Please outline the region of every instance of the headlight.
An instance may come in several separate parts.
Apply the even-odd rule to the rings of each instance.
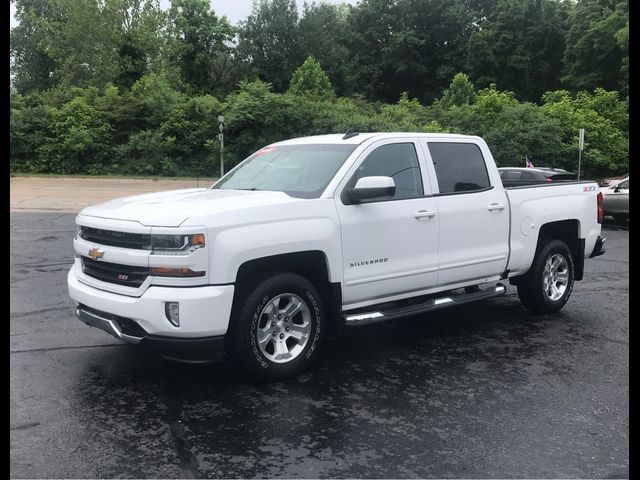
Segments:
[[[152,235],[151,239],[152,245],[152,254],[173,255],[187,255],[199,248],[203,248],[205,245],[205,238],[204,234],[193,234],[189,235]]]

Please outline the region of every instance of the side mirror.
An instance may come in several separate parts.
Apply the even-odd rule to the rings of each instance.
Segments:
[[[347,190],[347,197],[352,205],[376,199],[382,200],[380,199],[390,198],[394,196],[396,188],[393,178],[384,176],[371,176],[360,178],[354,187]]]

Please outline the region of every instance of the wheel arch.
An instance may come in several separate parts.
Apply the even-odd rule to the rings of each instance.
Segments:
[[[560,221],[552,222],[543,225],[540,230],[536,247],[536,254],[546,241],[553,239],[557,239],[566,243],[573,255],[574,267],[574,280],[579,281],[583,279],[584,273],[584,261],[585,239],[581,238],[580,232],[581,228],[579,220],[575,219],[569,219]]]
[[[574,262],[574,280],[578,281],[582,280],[584,271],[584,258],[585,240],[580,237],[580,222],[576,219],[567,219],[558,221],[549,222],[542,225],[539,230],[534,255],[530,267],[537,257],[540,251],[547,242],[555,239],[563,241],[568,247],[572,253]],[[521,278],[523,278],[528,271],[523,274],[516,277],[510,278],[510,283],[517,285]]]
[[[287,272],[298,274],[311,282],[320,294],[327,319],[330,327],[335,327],[341,310],[342,298],[341,282],[330,282],[328,258],[324,252],[317,250],[309,250],[268,256],[249,260],[241,264],[236,275],[236,287],[234,297],[234,305],[244,294],[243,288],[251,284],[256,278],[270,274]]]

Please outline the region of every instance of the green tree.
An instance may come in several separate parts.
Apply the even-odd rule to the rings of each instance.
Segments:
[[[143,116],[146,118],[145,125],[156,127],[165,121],[170,112],[180,103],[184,102],[184,96],[174,89],[167,78],[164,74],[159,74],[151,73],[143,77],[134,84],[131,89],[131,96],[140,106]]]
[[[626,107],[626,101],[619,105],[611,101],[617,94],[611,95],[603,91],[598,91],[595,95],[579,94],[574,97],[567,91],[545,93],[543,99],[544,103],[541,108],[547,117],[556,119],[559,123],[557,134],[563,145],[560,151],[566,163],[570,168],[577,169],[577,157],[578,129],[585,128],[585,146],[583,154],[583,171],[594,178],[601,178],[611,173],[622,174],[628,172],[629,166],[629,156],[628,133],[619,128],[621,118],[621,113]]]
[[[314,96],[318,98],[325,98],[334,96],[330,80],[318,62],[312,57],[308,57],[305,61],[293,74],[290,83],[289,92],[294,95],[307,96]]]
[[[628,51],[629,43],[629,24],[627,19],[626,25],[616,32],[616,41],[622,54],[622,62],[620,72],[621,76],[620,83],[620,90],[623,95],[628,95],[629,89],[629,55]]]
[[[106,21],[108,30],[112,36],[111,42],[117,50],[118,62],[118,71],[113,83],[122,88],[130,88],[137,80],[150,71],[151,66],[158,67],[161,44],[161,31],[164,20],[164,15],[159,6],[158,0],[106,0],[102,8],[102,13]]]
[[[303,13],[299,23],[299,39],[300,47],[304,54],[315,58],[323,67],[331,81],[333,87],[338,95],[347,95],[355,93],[347,81],[351,68],[351,58],[350,51],[346,44],[349,34],[347,21],[349,10],[346,5],[334,5],[326,3],[315,4],[315,2],[310,5],[305,3]]]
[[[475,87],[466,74],[462,73],[457,73],[454,77],[448,89],[444,91],[441,100],[442,105],[446,108],[453,106],[460,106],[474,103],[475,99]]]
[[[462,0],[364,0],[350,11],[348,20],[352,34],[349,41],[353,64],[351,80],[354,84],[354,90],[365,94],[368,98],[387,102],[394,101],[404,90],[424,102],[430,102],[439,95],[456,72],[463,70],[468,37],[481,21],[475,3]]]
[[[60,84],[63,88],[93,86],[103,88],[108,82],[114,82],[122,87],[128,88],[148,70],[149,66],[157,62],[162,16],[157,0],[106,0],[99,2],[95,0],[16,0],[16,18],[20,22],[12,31],[12,51],[16,89],[21,92],[44,90]]]
[[[91,0],[57,0],[65,12],[64,17],[48,34],[48,47],[49,51],[57,63],[57,68],[54,73],[55,80],[64,88],[93,86],[101,88],[116,78],[119,69],[118,50],[118,45],[114,43],[114,36],[107,17],[103,10],[104,4]]]
[[[170,60],[175,58],[182,82],[196,93],[212,93],[228,80],[230,56],[231,52],[230,43],[234,34],[234,30],[225,17],[219,18],[211,8],[209,0],[173,0],[168,17],[170,21],[169,30],[170,35],[168,49]]]
[[[567,34],[566,43],[567,47],[564,56],[565,74],[563,78],[567,85],[576,90],[591,90],[598,86],[608,90],[615,90],[628,85],[628,59],[628,0],[581,0],[575,6],[570,17],[570,27]]]
[[[260,79],[271,84],[276,91],[283,92],[287,87],[294,69],[301,64],[304,58],[299,41],[298,15],[295,0],[254,0],[252,12],[245,21],[240,24],[238,39],[237,54],[240,61],[244,64],[247,76]]]
[[[63,13],[62,8],[56,0],[13,0],[16,9],[15,18],[19,25],[11,29],[10,38],[10,52],[12,63],[13,85],[18,92],[23,93],[46,89],[56,84],[54,73],[57,67],[56,61],[49,51],[49,39],[51,31],[60,23]]]
[[[24,96],[17,94],[12,94],[10,98],[10,148],[11,168],[15,171],[22,171],[39,170],[39,166],[33,162],[40,146],[44,143],[50,134],[54,108],[45,102],[40,94],[35,93]]]
[[[466,70],[473,81],[482,88],[496,82],[499,88],[516,92],[520,97],[530,101],[539,101],[541,95],[546,91],[558,88],[562,66],[562,58],[564,51],[564,37],[567,25],[569,3],[554,0],[499,0],[483,23],[481,28],[471,34],[468,42]]]
[[[99,113],[82,96],[75,98],[60,108],[53,111],[50,129],[51,136],[45,140],[38,150],[38,159],[32,162],[32,169],[48,173],[61,173],[65,174],[86,172],[93,173],[103,173],[108,171],[108,165],[111,160],[111,127]]]

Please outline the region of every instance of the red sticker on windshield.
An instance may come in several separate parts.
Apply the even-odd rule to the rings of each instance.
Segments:
[[[266,147],[256,152],[256,155],[262,155],[273,151],[276,150],[276,147]]]

